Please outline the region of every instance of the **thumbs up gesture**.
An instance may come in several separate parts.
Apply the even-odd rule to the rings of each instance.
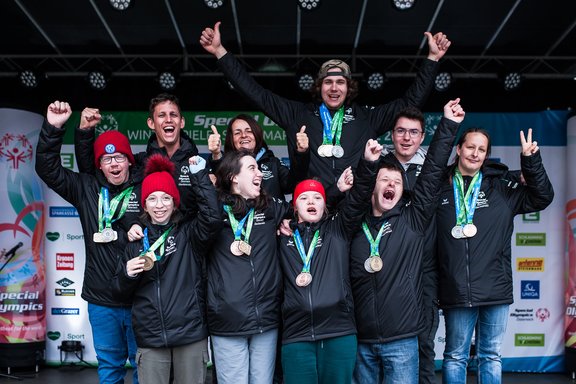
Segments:
[[[208,140],[208,149],[212,154],[212,159],[214,160],[218,160],[222,157],[221,150],[221,138],[215,125],[211,125],[212,134],[209,135]]]
[[[309,147],[309,140],[308,136],[305,132],[306,127],[304,124],[296,135],[296,139],[297,149],[298,152],[302,153],[307,151]]]

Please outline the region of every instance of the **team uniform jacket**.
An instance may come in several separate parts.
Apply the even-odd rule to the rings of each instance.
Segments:
[[[272,198],[265,210],[255,212],[253,225],[249,241],[252,248],[250,255],[234,256],[229,249],[234,239],[234,235],[227,213],[221,208],[221,220],[223,224],[208,259],[208,308],[207,312],[210,334],[221,336],[241,336],[262,333],[279,327],[279,311],[282,291],[281,274],[277,253],[276,229],[282,220],[289,217],[292,211],[289,204]],[[240,221],[245,215],[235,217]]]
[[[479,231],[473,238],[456,239],[451,236],[451,229],[456,223],[456,215],[454,205],[454,196],[451,179],[444,182],[437,212],[439,279],[439,292],[440,306],[444,308],[463,307],[472,307],[484,305],[509,304],[513,302],[513,294],[511,256],[511,241],[514,215],[542,210],[552,203],[554,192],[543,165],[540,152],[530,156],[521,156],[521,169],[527,185],[503,179],[503,171],[501,167],[482,167],[483,177],[473,218],[473,222]]]
[[[309,177],[318,177],[326,189],[336,182],[341,174],[348,166],[357,164],[364,151],[365,144],[368,139],[375,139],[393,128],[394,118],[398,111],[408,106],[422,107],[431,89],[438,66],[437,62],[426,59],[414,82],[406,92],[403,97],[375,107],[363,106],[353,103],[345,107],[342,128],[341,143],[344,149],[344,156],[340,158],[331,157],[325,158],[317,154],[318,147],[322,144],[323,132],[323,127],[319,112],[319,105],[288,100],[275,94],[259,85],[246,71],[234,56],[229,52],[218,60],[218,66],[236,89],[280,126],[285,131],[291,163],[295,155],[296,147],[296,134],[300,129],[302,125],[306,126],[311,154],[310,159]]]
[[[112,227],[118,233],[118,240],[108,243],[94,243],[93,234],[98,231],[98,204],[100,187],[108,187],[111,199],[128,187],[138,185],[140,181],[130,171],[130,180],[122,186],[116,186],[109,184],[100,170],[96,171],[95,175],[84,173],[77,173],[65,168],[61,164],[60,152],[63,140],[65,129],[59,129],[44,121],[38,143],[36,157],[36,172],[45,183],[54,191],[77,209],[81,224],[84,237],[86,259],[82,292],[82,298],[90,303],[105,306],[119,306],[132,305],[130,300],[123,301],[113,297],[110,287],[110,282],[116,271],[118,261],[123,253],[127,242],[126,228],[122,226],[122,220],[113,222]],[[136,188],[132,193],[125,216],[132,215],[137,217],[140,211],[137,197],[138,193]]]
[[[434,214],[445,169],[459,124],[443,117],[434,136],[425,162],[412,192],[405,194],[396,206],[379,217],[367,215],[366,220],[373,238],[375,238],[382,224],[386,225],[379,245],[379,253],[384,265],[380,272],[370,273],[365,270],[364,264],[370,255],[370,245],[363,231],[358,231],[353,239],[351,249],[351,278],[356,310],[356,319],[358,330],[358,341],[366,343],[383,343],[414,336],[421,332],[422,259],[427,240],[426,235],[428,226]]]
[[[124,300],[133,300],[132,323],[138,347],[150,348],[164,348],[190,344],[205,339],[208,335],[206,316],[206,282],[203,270],[206,254],[213,245],[214,239],[222,224],[219,205],[216,192],[205,170],[190,176],[194,185],[190,190],[198,202],[199,210],[192,220],[179,223],[171,231],[165,241],[165,250],[163,256],[156,262],[151,270],[143,272],[134,277],[129,277],[126,273],[126,262],[142,253],[143,247],[142,241],[129,243],[119,266],[119,271],[113,285],[115,294]],[[164,226],[147,224],[150,246],[162,235],[169,225]]]
[[[320,231],[319,236],[311,262],[310,271],[313,279],[308,286],[302,287],[296,285],[296,277],[302,272],[303,261],[295,245],[293,237],[281,236],[279,248],[280,259],[284,278],[284,301],[282,307],[283,329],[283,343],[305,342],[356,334],[356,327],[354,317],[354,304],[350,280],[350,242],[353,235],[359,228],[362,217],[370,205],[370,196],[373,189],[377,170],[377,162],[368,162],[362,159],[358,165],[354,185],[337,213],[316,223],[292,223],[293,229],[299,229],[306,253],[316,230]]]

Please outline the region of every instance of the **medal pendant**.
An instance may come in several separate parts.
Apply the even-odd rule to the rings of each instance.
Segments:
[[[307,272],[302,272],[304,273],[300,273],[296,278],[296,283],[299,287],[303,287],[307,286],[311,283],[312,279],[312,275],[311,274]]]
[[[344,151],[343,147],[339,145],[335,145],[332,149],[332,155],[337,158],[339,158],[343,157],[344,153]]]
[[[372,268],[370,264],[370,256],[369,258],[365,260],[364,265],[365,270],[369,273],[375,273],[375,272]]]
[[[238,245],[238,248],[243,254],[250,255],[251,251],[251,245],[244,241],[240,241]]]
[[[317,150],[319,156],[321,157],[325,157],[324,152],[325,145],[324,147],[324,145],[320,145]]]
[[[381,270],[383,266],[383,263],[381,257],[377,256],[373,256],[369,258],[369,262],[371,269],[375,272],[377,272]]]
[[[236,240],[231,243],[230,248],[231,253],[236,256],[241,256],[244,254],[240,248],[239,246],[241,242],[240,240]]]
[[[332,157],[332,155],[333,145],[329,144],[328,145],[324,145],[324,152],[323,150],[324,157]]]
[[[95,232],[93,235],[93,241],[96,243],[103,243],[105,242],[101,232]]]
[[[459,239],[464,238],[463,230],[462,226],[458,225],[457,225],[452,228],[451,233],[454,238]]]
[[[102,235],[103,242],[107,243],[110,242],[117,240],[117,232],[113,230],[110,228],[104,228],[101,233]]]
[[[145,262],[144,263],[143,269],[146,271],[148,271],[152,269],[154,265],[155,260],[155,256],[153,253],[149,252],[148,252],[144,255],[140,257],[143,258]]]
[[[463,228],[463,232],[464,236],[469,237],[473,237],[476,235],[477,231],[477,227],[473,224],[469,223],[471,224],[466,224]]]

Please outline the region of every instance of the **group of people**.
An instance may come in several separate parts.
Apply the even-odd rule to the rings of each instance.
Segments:
[[[515,214],[546,209],[554,194],[530,128],[526,136],[521,132],[521,176],[489,161],[490,137],[486,131],[472,127],[461,134],[456,145],[456,160],[447,166],[457,132],[466,114],[458,99],[448,101],[427,152],[420,147],[426,135],[421,107],[429,95],[438,64],[451,43],[443,33],[427,33],[429,55],[405,96],[377,107],[364,107],[352,102],[359,87],[345,61],[330,60],[321,65],[315,87],[316,103],[289,101],[260,86],[221,44],[219,23],[203,31],[199,43],[211,54],[234,87],[285,130],[291,166],[288,170],[266,145],[261,127],[250,115],[239,115],[229,121],[224,142],[215,126],[208,140],[209,158],[200,158],[196,145],[183,131],[185,123],[177,97],[164,93],[152,99],[147,123],[152,132],[146,151],[133,155],[127,137],[112,130],[95,137],[94,128],[101,118],[98,108],[84,108],[75,133],[79,173],[65,168],[59,162],[65,124],[73,111],[68,103],[57,100],[49,105],[37,147],[36,171],[48,186],[77,208],[85,237],[86,263],[82,296],[87,302],[102,383],[123,382],[127,358],[134,367],[134,383],[204,383],[210,335],[218,383],[427,383],[434,382],[434,337],[438,323],[438,307],[443,309],[447,327],[442,380],[447,383],[464,383],[472,333],[476,331],[480,382],[498,383],[501,379],[500,347],[505,332],[508,306],[513,301],[510,246]],[[394,148],[388,154],[377,138],[391,129]]]

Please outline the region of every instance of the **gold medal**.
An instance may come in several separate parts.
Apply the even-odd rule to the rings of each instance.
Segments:
[[[477,232],[477,228],[474,224],[470,223],[471,224],[466,224],[463,228],[462,232],[465,237],[473,237],[475,236]]]
[[[231,253],[236,256],[241,256],[244,254],[242,250],[240,249],[240,245],[241,241],[240,240],[236,240],[231,243],[230,248]]]
[[[383,266],[383,263],[381,257],[377,256],[372,256],[369,258],[369,262],[371,269],[375,272],[377,272],[381,270]]]
[[[141,258],[143,258],[145,262],[144,263],[143,269],[146,271],[148,271],[152,269],[154,265],[156,258],[153,252],[147,252],[146,254],[141,256]]]
[[[251,251],[251,245],[244,241],[239,241],[238,248],[243,254],[250,255]]]
[[[296,283],[299,287],[303,287],[307,286],[311,283],[312,279],[312,275],[308,272],[301,272],[296,278]]]

